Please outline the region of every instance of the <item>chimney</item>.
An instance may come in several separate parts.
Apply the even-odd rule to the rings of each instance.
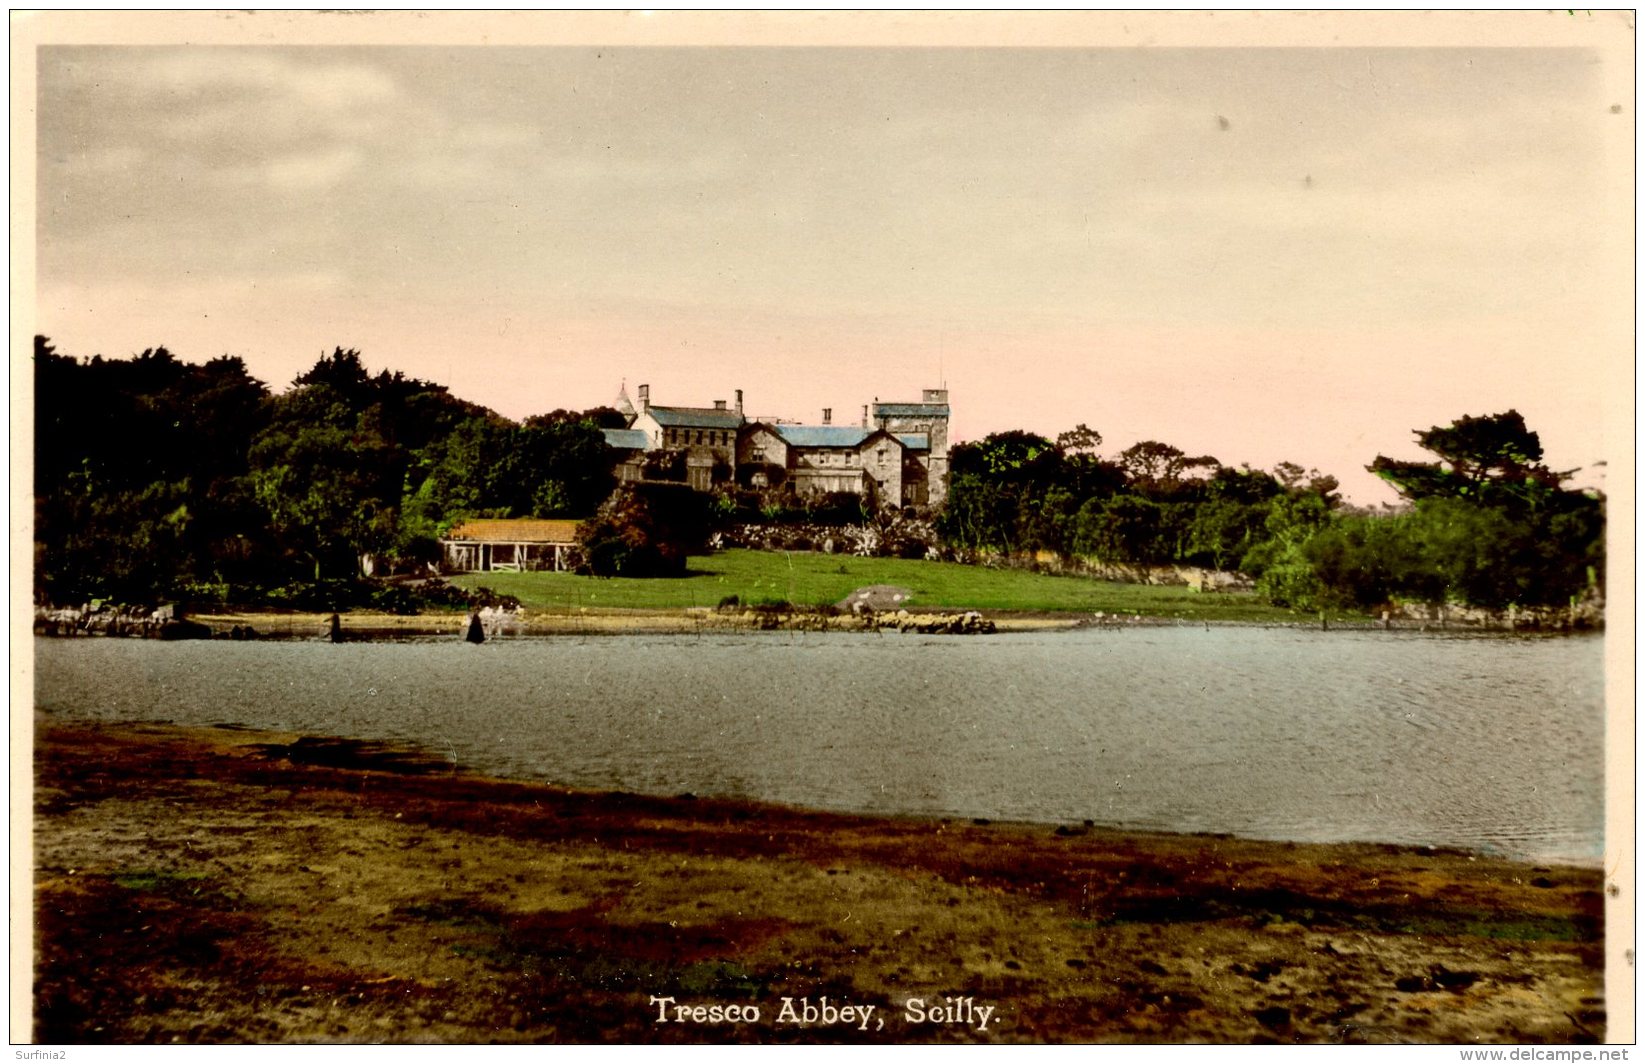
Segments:
[[[714,401],[714,409],[717,411],[725,411],[727,408],[726,400],[720,399]]]
[[[649,409],[649,384],[640,384],[637,389],[637,393],[641,410],[642,413]]]
[[[735,389],[735,412],[740,418],[743,414],[743,391],[740,389]]]
[[[869,406],[866,404],[863,405],[862,420],[862,428],[867,429],[869,426]]]
[[[822,415],[822,424],[826,426],[831,424],[831,418],[832,408],[823,408]]]

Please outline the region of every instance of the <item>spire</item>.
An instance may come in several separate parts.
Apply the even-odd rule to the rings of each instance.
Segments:
[[[631,420],[636,416],[636,411],[632,404],[626,391],[626,379],[623,379],[616,399],[612,405],[618,412]]]

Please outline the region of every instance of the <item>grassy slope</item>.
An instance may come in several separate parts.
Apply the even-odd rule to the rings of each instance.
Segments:
[[[1299,615],[1266,605],[1246,593],[1201,594],[1182,587],[1156,587],[935,562],[791,552],[730,550],[692,559],[688,576],[674,579],[600,579],[551,572],[463,574],[451,582],[469,589],[482,586],[517,597],[526,609],[559,611],[583,608],[679,608],[716,606],[725,596],[736,595],[744,604],[784,600],[801,606],[837,603],[858,586],[888,584],[910,588],[913,608],[959,608],[1134,613],[1157,617],[1259,621],[1296,621]]]

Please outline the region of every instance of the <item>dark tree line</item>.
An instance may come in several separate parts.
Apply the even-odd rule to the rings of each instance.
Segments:
[[[716,520],[864,521],[859,499],[779,500],[735,490],[709,500],[676,486],[650,482],[613,494],[612,455],[599,429],[623,423],[613,410],[555,411],[517,423],[453,396],[442,386],[386,371],[369,374],[356,350],[335,349],[276,395],[234,356],[191,365],[160,346],[128,359],[73,359],[35,338],[35,592],[42,601],[70,605],[92,599],[269,602],[332,607],[360,594],[362,575],[424,570],[440,556],[437,539],[457,522],[472,517],[578,517],[591,569],[607,573],[678,573]],[[1190,565],[1245,571],[1272,602],[1299,608],[1371,607],[1391,601],[1459,602],[1495,608],[1565,604],[1597,587],[1603,574],[1604,500],[1563,486],[1569,477],[1544,465],[1540,438],[1512,410],[1415,433],[1434,460],[1414,463],[1379,457],[1369,466],[1407,500],[1398,513],[1351,512],[1340,505],[1335,478],[1285,462],[1270,471],[1231,466],[1154,440],[1103,457],[1101,435],[1083,424],[1052,439],[1019,430],[952,448],[947,500],[935,522],[943,541],[963,554],[1079,558],[1120,566]]]
[[[610,423],[611,411],[554,412],[517,424],[449,394],[445,387],[386,371],[370,374],[357,351],[337,348],[276,395],[233,356],[190,365],[160,346],[130,359],[71,359],[40,336],[35,342],[36,587],[39,598],[61,604],[96,598],[320,602],[343,594],[369,568],[380,572],[414,567],[438,559],[437,536],[465,517],[584,516],[611,492],[611,457],[597,426]]]
[[[1397,461],[1379,455],[1368,468],[1391,484],[1409,504],[1407,511],[1392,517],[1353,517],[1331,522],[1277,554],[1264,578],[1265,590],[1274,601],[1305,606],[1372,606],[1395,599],[1435,602],[1452,601],[1494,609],[1567,605],[1600,586],[1603,579],[1605,515],[1603,497],[1562,487],[1571,474],[1552,471],[1542,461],[1541,441],[1516,410],[1504,414],[1466,418],[1414,433],[1419,444],[1437,458],[1428,462]]]
[[[1048,552],[1067,558],[1082,557],[1113,565],[1197,565],[1222,569],[1234,567],[1254,548],[1273,536],[1268,524],[1290,518],[1294,511],[1328,513],[1337,505],[1336,479],[1285,464],[1274,473],[1225,466],[1211,456],[1192,456],[1169,444],[1145,440],[1106,460],[1098,454],[1101,436],[1083,425],[1052,440],[1022,431],[999,433],[952,450],[948,500],[938,526],[948,543],[963,550],[1013,555]]]
[[[1227,467],[1211,456],[1193,456],[1159,441],[1143,441],[1106,460],[1098,454],[1101,436],[1083,425],[1052,440],[1022,431],[1002,432],[952,450],[949,496],[937,527],[949,544],[964,551],[1031,557],[1042,552],[1114,565],[1187,565],[1244,571],[1272,603],[1299,608],[1368,608],[1395,601],[1448,602],[1487,607],[1567,605],[1599,586],[1603,575],[1604,503],[1600,495],[1563,488],[1569,476],[1544,466],[1540,441],[1515,410],[1499,415],[1465,418],[1415,434],[1436,460],[1410,463],[1379,456],[1368,468],[1396,487],[1407,503],[1394,513],[1353,512],[1340,505],[1336,478],[1284,462],[1271,471]]]

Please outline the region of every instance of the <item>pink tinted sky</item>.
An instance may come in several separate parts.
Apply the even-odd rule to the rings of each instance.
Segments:
[[[1611,400],[1627,386],[1630,282],[1616,273],[1631,221],[1613,191],[1632,128],[1600,53],[1589,49],[577,48],[50,47],[38,52],[37,325],[65,354],[121,356],[162,343],[192,361],[232,353],[277,389],[335,345],[361,349],[368,364],[433,380],[509,416],[610,402],[621,380],[650,383],[656,401],[703,405],[743,388],[750,412],[814,421],[824,406],[850,421],[869,400],[911,397],[943,380],[951,390],[958,438],[1018,427],[1052,435],[1081,421],[1103,432],[1107,454],[1145,438],[1266,468],[1286,459],[1336,474],[1356,502],[1393,498],[1363,467],[1378,453],[1416,457],[1410,431],[1464,415],[1520,409],[1559,468],[1589,467],[1632,447]]]

